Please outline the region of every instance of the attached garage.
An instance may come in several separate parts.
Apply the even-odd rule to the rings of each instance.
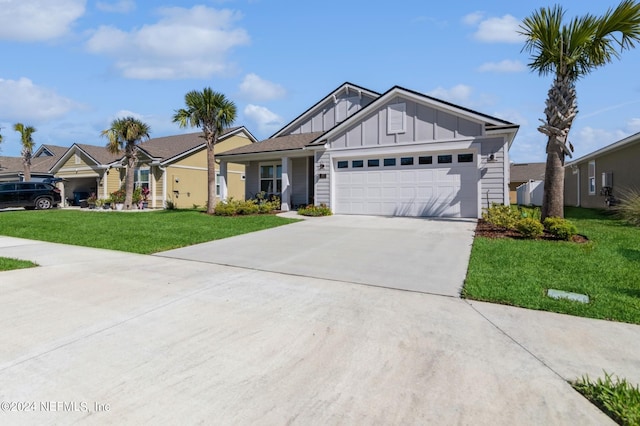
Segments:
[[[335,213],[340,214],[354,214],[421,217],[478,217],[478,194],[479,172],[476,160],[476,155],[472,152],[440,152],[410,155],[364,158],[334,159],[334,169]]]

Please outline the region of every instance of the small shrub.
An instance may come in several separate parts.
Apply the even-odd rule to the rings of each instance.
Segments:
[[[248,215],[257,214],[259,211],[259,207],[255,201],[256,200],[248,200],[244,201],[237,201],[236,212],[239,215]]]
[[[237,212],[235,203],[229,202],[220,202],[218,203],[217,203],[214,209],[214,215],[223,216],[232,216],[236,215],[236,211]]]
[[[619,424],[624,425],[640,425],[640,390],[638,386],[634,386],[624,379],[617,378],[613,380],[612,375],[605,372],[605,380],[598,378],[594,383],[586,376],[571,384],[574,388]]]
[[[165,209],[170,210],[175,210],[177,207],[175,203],[171,200],[166,200],[165,203]]]
[[[615,205],[614,210],[621,218],[627,222],[636,226],[640,226],[640,189],[633,189],[621,191],[617,205]]]
[[[520,218],[520,213],[516,207],[515,209],[508,205],[503,205],[495,203],[492,203],[491,207],[484,212],[482,216],[485,221],[499,227],[507,229],[515,229],[516,224]]]
[[[542,235],[544,231],[544,226],[538,220],[531,218],[522,218],[516,222],[515,228],[526,238],[530,238],[534,239]]]
[[[305,207],[298,209],[298,214],[306,216],[327,216],[332,215],[330,208],[324,204],[317,205],[319,206],[313,205],[308,205]]]
[[[536,207],[531,207],[519,206],[520,216],[522,218],[532,218],[540,221],[541,219],[541,212],[540,208]]]
[[[562,218],[552,217],[547,217],[544,221],[544,226],[550,233],[559,238],[567,241],[577,234],[577,229],[575,225],[571,222],[567,220]]]

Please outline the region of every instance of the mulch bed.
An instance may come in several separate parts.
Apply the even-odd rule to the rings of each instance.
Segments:
[[[487,222],[483,219],[479,219],[476,228],[475,235],[477,236],[496,239],[498,238],[525,239],[519,232],[495,226]],[[538,240],[559,241],[563,241],[545,230],[544,234],[536,239]],[[588,242],[588,238],[582,235],[575,235],[571,241],[577,243],[584,243]]]

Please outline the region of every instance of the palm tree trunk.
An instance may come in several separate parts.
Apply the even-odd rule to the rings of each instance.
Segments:
[[[564,217],[564,154],[560,142],[549,140],[545,171],[543,199],[541,211],[541,219],[543,220],[548,217]]]
[[[31,179],[30,166],[30,162],[25,161],[23,165],[24,165],[24,180],[25,182],[29,182]]]
[[[216,181],[215,152],[213,143],[207,143],[207,165],[208,189],[207,214],[213,215],[215,211],[216,201]]]
[[[134,189],[134,177],[136,162],[136,158],[133,151],[134,147],[127,144],[125,152],[126,159],[127,163],[125,179],[125,209],[130,210],[133,204],[132,200]]]
[[[577,114],[577,99],[574,81],[560,71],[556,76],[553,84],[548,93],[545,111],[546,119],[538,130],[548,136],[543,201],[541,212],[542,221],[547,217],[564,217],[564,171],[565,155],[571,156],[572,147],[568,140],[568,135],[572,124]]]

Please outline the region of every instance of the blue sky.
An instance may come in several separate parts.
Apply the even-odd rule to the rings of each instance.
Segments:
[[[517,123],[521,127],[511,150],[512,162],[545,161],[545,138],[537,129],[552,79],[527,70],[528,55],[521,51],[523,44],[516,32],[520,21],[538,7],[554,5],[554,1],[452,0],[442,2],[403,0],[388,2],[326,0],[319,2],[273,0],[169,1],[101,0],[0,0],[0,131],[4,137],[0,155],[15,156],[20,154],[19,134],[12,129],[15,122],[36,127],[35,143],[69,146],[73,143],[106,144],[100,134],[114,118],[133,115],[150,125],[152,138],[198,130],[182,130],[170,120],[174,111],[184,106],[184,93],[210,86],[235,102],[239,110],[236,125],[245,125],[259,140],[267,137],[347,80],[380,93],[398,85]],[[634,49],[577,83],[579,113],[569,137],[576,149],[574,159],[640,130],[640,49]],[[569,17],[589,13],[601,15],[617,1],[569,0],[561,2]]]

